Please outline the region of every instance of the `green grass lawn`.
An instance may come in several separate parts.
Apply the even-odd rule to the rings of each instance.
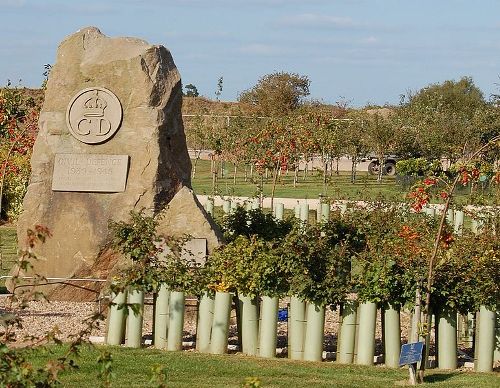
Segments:
[[[216,356],[190,352],[169,352],[152,349],[131,349],[116,347],[101,347],[97,348],[84,348],[76,363],[80,366],[77,370],[65,372],[61,375],[62,387],[96,387],[100,385],[97,375],[97,358],[100,350],[108,350],[112,353],[113,361],[112,367],[115,375],[111,385],[115,387],[148,387],[155,386],[148,382],[152,376],[151,367],[158,364],[165,370],[167,387],[242,387],[246,378],[254,377],[259,379],[262,387],[284,387],[288,388],[303,387],[389,387],[402,384],[408,379],[407,368],[393,369],[382,367],[368,367],[340,365],[332,362],[319,363],[290,361],[286,359],[264,359],[243,356],[238,354]],[[425,381],[437,387],[498,387],[499,375],[456,371],[452,372],[427,370]],[[38,364],[47,359],[47,355],[39,355],[36,360]],[[56,348],[52,358],[61,353],[61,348]]]
[[[16,226],[0,226],[0,276],[8,275],[10,270],[17,259],[17,245]],[[0,293],[5,293],[5,280],[1,279],[0,282]]]
[[[394,177],[384,176],[382,182],[378,182],[375,176],[370,175],[366,172],[358,172],[356,183],[351,183],[350,172],[341,171],[339,175],[334,175],[328,178],[328,182],[325,188],[321,171],[309,171],[304,178],[304,172],[300,172],[297,186],[293,188],[293,171],[281,177],[276,187],[275,197],[296,198],[317,198],[321,194],[337,199],[364,200],[373,200],[381,197],[392,200],[403,200],[406,193],[401,186],[396,184]],[[246,181],[243,167],[238,168],[236,176],[236,184],[234,184],[233,165],[226,162],[224,177],[219,172],[218,185],[218,194],[223,195],[246,196],[252,197],[256,195],[262,182],[259,175],[254,172],[253,179],[248,176]],[[212,175],[210,171],[210,161],[198,160],[195,175],[192,181],[193,188],[197,194],[212,194],[213,189],[212,182]],[[264,179],[263,192],[265,196],[271,196],[272,179],[270,175],[268,179]]]

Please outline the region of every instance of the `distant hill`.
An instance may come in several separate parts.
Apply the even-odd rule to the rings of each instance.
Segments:
[[[183,97],[182,112],[183,115],[198,115],[231,116],[258,116],[262,114],[259,111],[258,107],[248,104],[236,102],[220,101],[216,101],[203,97]],[[334,105],[318,103],[312,103],[305,105],[316,112],[329,113],[337,117],[342,115],[342,109]],[[35,102],[41,104],[43,102],[44,92],[42,89],[20,88],[20,89],[27,99],[32,98]],[[394,110],[386,107],[382,108],[372,107],[366,111],[369,113],[378,113],[385,117],[391,114]]]

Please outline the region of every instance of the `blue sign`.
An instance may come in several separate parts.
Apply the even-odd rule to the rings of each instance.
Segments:
[[[281,322],[286,322],[288,319],[288,309],[286,308],[281,308],[283,309],[279,309],[278,314],[278,321]]]
[[[399,362],[399,366],[410,364],[414,364],[421,361],[423,352],[424,342],[417,342],[415,343],[409,343],[402,345],[401,350]]]

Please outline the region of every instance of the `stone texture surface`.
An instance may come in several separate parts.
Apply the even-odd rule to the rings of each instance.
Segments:
[[[181,237],[187,233],[194,238],[207,238],[207,247],[209,252],[221,243],[221,234],[210,217],[207,217],[205,211],[192,190],[187,187],[181,188],[170,202],[159,214],[157,232],[161,235],[168,235],[176,237]],[[185,225],[190,225],[189,231],[186,231]]]
[[[180,76],[169,52],[165,47],[152,45],[135,38],[108,38],[93,26],[81,30],[65,39],[58,48],[57,59],[49,78],[39,122],[40,130],[33,152],[31,181],[24,202],[24,211],[18,222],[18,241],[24,241],[26,230],[36,224],[46,225],[54,236],[36,250],[40,260],[35,264],[35,272],[54,277],[69,277],[93,266],[108,240],[108,220],[126,220],[130,211],[145,209],[148,214],[161,212],[181,189],[189,191],[191,163],[187,151],[181,113],[182,92]],[[125,193],[113,193],[53,192],[51,188],[54,157],[55,153],[67,153],[129,155],[130,161]],[[90,87],[101,87],[111,90],[121,102],[123,113],[122,125],[111,139],[101,144],[84,144],[70,134],[66,122],[66,110],[71,99],[81,90]],[[211,229],[201,206],[186,206],[180,201],[184,208],[177,210],[171,205],[171,214],[186,210],[191,212],[183,216],[178,215],[175,231],[207,238],[212,247],[218,239]]]

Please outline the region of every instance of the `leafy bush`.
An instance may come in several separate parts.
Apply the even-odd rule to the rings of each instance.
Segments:
[[[351,258],[355,252],[361,248],[363,243],[356,229],[351,225],[339,219],[335,219],[323,224],[310,225],[300,224],[296,225],[286,237],[279,248],[280,254],[288,267],[290,288],[290,294],[295,295],[304,300],[322,306],[330,305],[335,306],[344,300],[350,291]]]
[[[205,269],[205,275],[210,281],[209,288],[213,290],[238,292],[244,295],[253,296],[261,295],[270,296],[282,296],[287,292],[288,288],[286,273],[286,268],[277,252],[276,243],[265,241],[255,236],[248,238],[244,236],[239,236],[228,244],[219,248],[209,257]]]
[[[112,234],[112,246],[131,260],[130,265],[119,273],[114,285],[115,291],[130,287],[136,287],[146,291],[156,291],[161,284],[165,284],[173,291],[183,291],[195,293],[199,287],[199,267],[186,255],[181,255],[181,249],[183,244],[189,237],[182,239],[168,238],[160,238],[156,232],[157,220],[150,216],[131,211],[130,216],[130,221],[110,222],[109,227]]]
[[[244,236],[248,238],[252,236],[256,236],[267,241],[277,240],[283,238],[292,229],[292,221],[288,220],[278,220],[270,213],[266,213],[261,209],[245,210],[243,207],[239,206],[229,214],[224,216],[221,228],[223,230],[226,240],[231,241],[240,236]]]
[[[437,263],[432,292],[432,303],[435,308],[447,306],[462,313],[479,310],[480,305],[485,305],[494,311],[498,308],[500,299],[500,244],[497,236],[489,231],[485,231],[478,235],[468,232],[456,239],[447,254]]]
[[[442,171],[442,166],[440,160],[429,160],[425,158],[411,158],[397,161],[396,166],[396,170],[398,175],[418,177],[429,176],[435,176],[439,175]]]
[[[26,192],[31,172],[30,161],[32,150],[38,129],[37,123],[40,106],[40,101],[36,101],[31,97],[26,97],[22,90],[18,88],[12,88],[9,83],[6,88],[0,89],[0,208],[0,219],[15,220],[19,216],[22,206],[22,201]]]
[[[417,287],[423,288],[426,273],[427,263],[433,248],[433,239],[437,226],[436,221],[421,214],[413,213],[404,208],[388,205],[376,204],[371,208],[350,212],[347,216],[352,224],[357,225],[365,241],[364,249],[356,254],[353,266],[353,287],[361,301],[375,302],[383,306],[389,303],[396,306],[411,305],[414,301]]]

